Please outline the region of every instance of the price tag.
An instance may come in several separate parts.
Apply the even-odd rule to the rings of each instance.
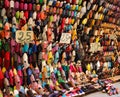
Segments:
[[[90,46],[90,52],[94,53],[95,52],[103,50],[102,49],[102,48],[99,42],[97,43],[91,43]]]
[[[69,33],[62,33],[60,41],[60,43],[63,43],[70,44],[71,38],[71,34]]]
[[[31,43],[32,42],[34,38],[34,34],[33,31],[23,31],[19,30],[17,31],[16,32],[16,42],[21,43],[25,43],[23,42],[27,43]]]
[[[93,53],[95,52],[95,50],[94,43],[90,43],[90,50],[89,51]]]

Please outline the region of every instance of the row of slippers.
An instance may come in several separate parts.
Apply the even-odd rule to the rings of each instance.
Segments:
[[[50,0],[48,3],[48,5],[47,2],[47,0],[40,0],[37,2],[36,2],[33,0],[35,2],[31,3],[33,2],[28,2],[30,3],[16,1],[14,2],[13,0],[9,1],[10,0],[5,0],[4,3],[5,4],[0,4],[4,6],[2,7],[9,8],[15,8],[16,10],[20,9],[19,10],[35,10],[35,6],[39,6],[43,5],[43,2],[46,6],[46,3],[47,5],[51,6],[56,7],[63,7],[63,5],[64,5],[68,2],[65,1],[59,1],[53,0],[55,1]],[[82,1],[78,4],[79,3],[75,4],[74,3],[70,5],[73,5],[71,6],[75,5],[74,6],[79,5],[81,5]],[[73,1],[74,1],[75,0],[73,0]],[[40,2],[39,3],[39,1],[40,1]],[[35,3],[36,3],[36,4],[35,5]],[[69,4],[70,3],[68,3],[68,4]],[[27,9],[27,8],[28,8],[29,9]]]
[[[100,84],[96,85],[98,84],[94,85],[90,85],[81,87],[80,94],[78,93],[80,92],[76,92],[74,96],[73,94],[72,97],[76,96],[80,96],[82,93],[82,97],[84,94],[88,94],[96,91],[102,87],[98,85]],[[70,95],[69,97],[71,97]]]
[[[30,22],[33,17],[33,20],[37,18],[37,19],[41,19],[45,21],[46,21],[46,16],[44,12],[38,13],[34,12],[32,15],[32,13],[28,13],[26,10],[25,14],[22,10],[21,12],[17,11],[15,14],[16,18],[14,16],[13,19],[13,24],[16,24],[16,19],[17,19],[21,18],[25,16],[27,20],[29,18],[30,18],[28,22],[31,24],[31,22]],[[89,26],[94,26],[96,23],[96,25],[100,25],[102,19],[105,23],[106,22],[117,24],[116,23],[119,25],[120,24],[120,20],[118,20],[114,18],[107,16],[104,17],[102,13],[100,16],[99,14],[100,18],[96,18],[100,20],[90,19],[86,19],[88,18],[83,19],[82,24],[84,24],[85,26],[85,24]],[[72,23],[68,22],[71,21],[72,18],[72,21],[73,21],[77,20],[73,17],[76,17],[77,13],[75,12],[73,12],[73,15],[69,17],[67,17],[67,14],[64,16],[68,18],[65,19],[65,23],[68,24],[74,24],[75,22],[70,22]],[[53,22],[58,21],[60,20],[58,20],[59,16],[60,15],[50,15],[49,17],[49,21]],[[4,18],[6,19],[5,16]],[[65,14],[64,12],[63,14]]]
[[[27,94],[27,96],[30,96],[30,97],[48,97],[49,95],[50,97],[76,97],[76,96],[82,96],[85,95],[85,92],[84,91],[90,91],[89,89],[94,89],[94,88],[89,88],[88,89],[86,87],[82,87],[82,89],[76,88],[76,89],[71,89],[70,91],[63,92],[63,91],[60,92],[59,91],[55,91],[52,93],[49,94],[49,93],[46,93],[42,95],[37,95],[37,94],[34,94],[32,90],[26,89],[26,94]],[[22,92],[19,92],[16,96],[18,95],[19,97],[26,97],[25,94],[22,93]],[[1,95],[1,97],[3,97],[2,91],[0,91],[0,95]],[[12,95],[14,95],[14,93],[12,93],[12,92],[10,93],[11,94],[11,97],[14,97]],[[82,89],[84,89],[82,90]],[[83,91],[83,90],[85,90]],[[30,95],[30,94],[32,94]],[[92,93],[92,92],[91,93]]]
[[[111,18],[110,20],[112,20]],[[27,16],[28,18],[28,15]],[[85,24],[85,23],[84,22],[84,24]]]
[[[120,2],[116,3],[119,5],[114,5],[113,3],[109,3],[107,0],[104,5],[105,6],[106,4],[106,8],[110,9],[114,11],[120,12],[119,6],[120,4]]]
[[[117,49],[115,47],[111,46],[107,47],[109,46],[104,46],[103,49],[103,51],[115,51]]]
[[[114,44],[113,42],[113,44],[109,41],[102,41],[101,45],[104,46],[113,46]]]
[[[115,28],[119,29],[119,26],[118,26],[114,24],[106,23],[107,22],[103,23],[102,22],[101,27],[106,28],[111,28],[112,29],[114,28],[117,29]]]
[[[79,6],[73,5],[72,10],[75,10],[76,9],[77,11]],[[67,3],[65,8],[68,9],[70,8],[70,5],[68,4]],[[39,10],[40,9],[40,5],[37,9]],[[31,6],[29,9],[31,10]],[[27,9],[26,7],[25,9]],[[68,8],[68,6],[69,6],[69,7]]]

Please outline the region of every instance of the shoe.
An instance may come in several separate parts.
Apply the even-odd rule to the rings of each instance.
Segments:
[[[73,96],[77,96],[78,94],[75,92],[73,92]]]
[[[71,95],[70,94],[66,94],[66,97],[71,97]]]
[[[81,89],[80,88],[80,93],[83,94],[85,94],[85,92]]]
[[[64,95],[63,93],[62,97],[66,97],[65,93]]]

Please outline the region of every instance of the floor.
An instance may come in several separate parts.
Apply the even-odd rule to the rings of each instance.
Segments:
[[[114,84],[115,87],[119,89],[119,94],[114,95],[110,96],[106,93],[102,93],[100,90],[100,92],[96,92],[82,97],[120,97],[120,82],[118,82]]]

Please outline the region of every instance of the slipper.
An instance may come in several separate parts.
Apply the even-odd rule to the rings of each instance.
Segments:
[[[56,2],[56,7],[60,7],[61,6],[61,2],[59,1]]]
[[[23,53],[28,52],[29,48],[29,44],[25,43],[27,44],[24,44],[23,51]]]
[[[20,12],[18,10],[15,15],[16,19],[19,19],[20,15]]]
[[[39,2],[42,6],[43,3],[43,0],[39,0]]]
[[[55,7],[57,2],[58,1],[54,0],[52,3],[52,6]]]
[[[17,24],[16,17],[13,17],[12,20],[12,24],[15,25]]]
[[[9,82],[12,87],[14,83],[13,76],[14,78],[14,75],[12,69],[9,70],[9,74],[10,78],[9,76]]]
[[[40,11],[40,4],[37,4],[36,7],[36,11]]]
[[[48,64],[51,64],[53,59],[53,55],[51,51],[49,51],[48,54],[48,62],[47,60]]]
[[[12,35],[14,37],[16,36],[14,35],[16,31],[16,26],[14,24],[11,29]]]
[[[69,3],[65,5],[65,9],[68,10],[72,9],[71,8],[70,4]]]
[[[28,4],[26,3],[24,3],[24,10],[27,10],[28,8]]]
[[[4,8],[3,7],[1,11],[1,15],[3,18],[6,14],[6,9]]]
[[[50,0],[48,3],[49,6],[52,6],[53,2],[54,1]]]
[[[37,12],[35,10],[33,13],[33,20],[36,20],[37,16]]]
[[[32,8],[33,6],[32,10],[35,11],[36,9],[36,4],[33,4]]]
[[[14,4],[15,10],[19,10],[19,2],[17,1],[16,0]]]
[[[0,41],[0,50],[2,50],[2,44],[3,44],[1,40]]]
[[[24,3],[26,1],[24,0],[19,0],[19,1]],[[28,1],[29,0],[27,0],[27,1]]]
[[[14,76],[16,76],[18,74],[16,68],[14,68],[13,71]]]
[[[22,2],[20,2],[19,7],[20,10],[23,10],[24,8],[24,3]]]
[[[6,61],[10,61],[10,52],[6,51],[8,52],[6,52],[4,57]]]
[[[11,0],[10,3],[10,8],[14,8],[14,0]]]
[[[0,80],[4,79],[4,76],[2,70],[1,72],[1,67],[0,70]]]
[[[62,97],[66,97],[65,93],[64,95],[63,93]]]
[[[29,18],[32,18],[32,21],[33,19],[32,17],[33,17],[33,11],[29,11]],[[34,23],[32,22],[33,24],[31,25],[34,25]]]
[[[28,19],[29,13],[30,12],[26,11],[24,13],[25,18]]]
[[[4,0],[5,7],[4,5],[5,8],[9,8],[10,6],[10,1],[8,0]]]

